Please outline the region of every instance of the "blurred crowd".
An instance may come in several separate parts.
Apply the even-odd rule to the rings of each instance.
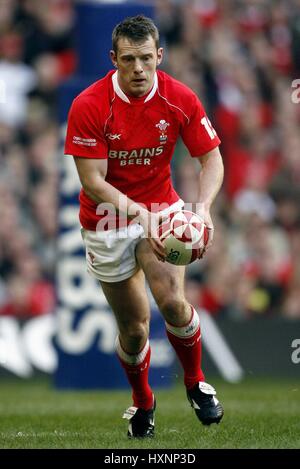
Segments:
[[[54,311],[55,299],[54,283],[55,277],[55,247],[57,232],[58,163],[60,157],[58,153],[57,90],[60,83],[74,71],[76,63],[76,57],[73,49],[72,30],[74,22],[74,12],[71,0],[52,0],[48,1],[32,0],[0,0],[0,7],[0,314],[17,316],[23,318],[43,314]]]
[[[257,315],[283,315],[290,318],[300,317],[300,81],[294,82],[300,75],[300,0],[275,1],[269,0],[210,0],[178,1],[162,0],[157,2],[160,29],[166,38],[167,50],[166,70],[195,90],[202,100],[222,141],[221,149],[225,166],[225,180],[222,192],[218,197],[213,212],[215,227],[215,242],[202,262],[192,264],[188,270],[187,290],[190,301],[205,308],[213,314],[241,318]],[[175,170],[177,188],[185,201],[196,202],[198,181],[194,163],[183,148],[179,148]]]
[[[225,182],[212,211],[215,227],[214,245],[204,259],[189,266],[186,285],[188,298],[193,304],[207,308],[213,315],[225,315],[237,319],[255,315],[283,315],[290,318],[300,317],[300,95],[293,80],[300,78],[300,0],[156,0],[156,16],[165,49],[163,69],[188,85],[199,95],[222,141],[221,149],[225,166]],[[55,248],[58,225],[57,219],[58,167],[61,156],[58,149],[59,131],[57,120],[57,91],[60,84],[76,70],[76,56],[73,45],[74,7],[72,0],[0,0],[0,313],[25,317],[43,314],[54,310]],[[180,142],[173,163],[175,185],[185,202],[196,202],[198,168]]]

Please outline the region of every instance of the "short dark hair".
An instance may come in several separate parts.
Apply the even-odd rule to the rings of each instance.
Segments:
[[[142,42],[146,40],[150,36],[154,39],[157,50],[159,47],[159,32],[156,26],[151,18],[146,17],[143,15],[139,15],[135,16],[126,18],[115,27],[112,34],[112,46],[115,53],[117,52],[118,41],[120,37],[125,37],[134,42]]]

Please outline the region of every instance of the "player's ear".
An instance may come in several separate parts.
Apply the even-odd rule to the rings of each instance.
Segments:
[[[116,66],[117,68],[117,61],[116,52],[114,50],[110,50],[110,57],[112,62],[115,68]]]
[[[157,65],[160,65],[161,61],[162,63],[163,57],[163,49],[161,46],[159,49],[158,47],[157,54]]]

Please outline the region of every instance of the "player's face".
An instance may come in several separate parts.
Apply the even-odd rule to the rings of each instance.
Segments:
[[[162,61],[163,48],[156,49],[155,41],[150,35],[147,40],[142,43],[136,43],[132,42],[125,37],[121,37],[118,41],[118,48],[117,53],[111,50],[111,58],[114,65],[118,70],[118,81],[121,88],[125,93],[131,96],[138,97],[145,95],[151,88],[153,84],[155,72],[157,67]]]

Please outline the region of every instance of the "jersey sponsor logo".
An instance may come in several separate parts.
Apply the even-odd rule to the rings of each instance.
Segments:
[[[122,150],[110,150],[108,156],[112,159],[116,159],[120,160],[120,166],[133,165],[131,164],[142,165],[151,165],[151,158],[161,155],[165,147],[161,146],[158,147],[149,148],[135,149],[130,151]]]
[[[107,133],[106,136],[107,137],[111,140],[120,140],[121,136],[121,134],[117,134]]]
[[[164,120],[162,119],[156,124],[156,128],[158,128],[160,133],[159,140],[161,144],[165,144],[168,138],[167,133],[166,134],[167,129],[170,124]]]
[[[87,146],[96,146],[97,144],[97,143],[96,139],[90,138],[82,138],[77,136],[73,136],[73,144]]]

